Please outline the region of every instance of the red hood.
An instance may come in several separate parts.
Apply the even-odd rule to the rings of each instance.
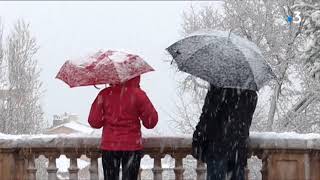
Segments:
[[[140,87],[140,76],[138,76],[136,77],[131,79],[123,83],[123,86],[130,87]]]

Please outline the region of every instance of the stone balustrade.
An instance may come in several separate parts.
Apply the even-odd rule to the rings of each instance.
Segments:
[[[1,179],[16,180],[35,180],[37,169],[35,165],[35,161],[40,155],[44,155],[48,160],[48,164],[46,168],[48,175],[48,180],[54,180],[58,179],[57,175],[58,167],[57,169],[56,159],[63,155],[70,159],[70,165],[68,169],[69,175],[69,179],[75,180],[79,179],[79,169],[77,161],[82,155],[86,155],[90,160],[89,174],[91,180],[99,180],[98,165],[99,167],[98,158],[101,157],[99,149],[100,137],[96,136],[74,135],[6,135],[0,134],[0,173]],[[320,180],[320,134],[304,134],[306,135],[291,133],[251,133],[250,140],[250,155],[258,157],[262,161],[261,175],[263,180]],[[175,161],[173,171],[176,179],[180,180],[184,179],[185,169],[183,165],[183,160],[191,151],[191,137],[145,137],[143,143],[145,148],[144,153],[154,159],[153,170],[153,179],[157,180],[164,179],[161,159],[166,155],[170,155]],[[204,163],[198,161],[195,170],[195,174],[194,180],[204,180],[206,176],[206,169]]]

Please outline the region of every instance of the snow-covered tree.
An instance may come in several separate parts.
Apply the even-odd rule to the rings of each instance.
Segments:
[[[36,39],[31,35],[29,27],[30,26],[21,20],[15,24],[13,29],[9,34],[6,43],[4,44],[5,48],[3,52],[4,61],[6,65],[8,84],[5,94],[2,94],[0,98],[3,103],[1,107],[1,115],[0,132],[3,133],[17,134],[28,133],[35,133],[40,132],[42,128],[46,126],[43,116],[43,112],[40,103],[40,98],[42,93],[41,88],[41,83],[39,79],[39,72],[37,64],[37,61],[34,56],[37,53],[38,47],[36,43]]]
[[[311,2],[307,1],[301,1],[292,6],[292,9],[297,10],[301,16],[302,22],[301,22],[303,26],[304,27],[303,32],[306,36],[307,40],[304,47],[302,57],[303,62],[304,62],[310,71],[311,76],[319,83],[320,83],[320,2],[314,1]]]
[[[317,0],[297,0],[291,7],[292,11],[294,11],[295,15],[299,17],[301,21],[300,23],[303,28],[301,32],[305,40],[302,44],[302,47],[298,49],[301,51],[301,57],[297,59],[301,61],[302,66],[299,68],[306,70],[303,74],[303,82],[304,80],[303,88],[305,93],[305,97],[301,99],[300,104],[298,102],[293,109],[297,111],[288,114],[291,118],[291,119],[295,118],[297,120],[291,124],[291,128],[299,132],[319,132],[319,106],[320,100],[319,96],[320,90],[320,2]]]
[[[222,4],[223,10],[218,10],[212,5],[203,6],[197,9],[192,6],[191,9],[183,14],[183,36],[187,35],[195,31],[203,29],[217,29],[231,31],[254,42],[260,47],[264,55],[278,77],[277,81],[271,82],[268,87],[264,89],[260,92],[260,100],[255,115],[255,120],[252,127],[257,130],[272,130],[283,129],[291,124],[291,120],[287,114],[292,111],[292,107],[299,103],[300,95],[302,94],[301,89],[294,87],[296,82],[291,81],[302,81],[299,76],[294,77],[299,69],[297,65],[297,50],[302,39],[300,35],[302,27],[298,24],[287,22],[287,17],[291,12],[290,7],[294,4],[293,0],[288,1],[284,0],[278,1],[248,0],[240,1],[227,0]],[[207,84],[199,79],[187,75],[186,77],[181,78],[181,98],[178,105],[179,110],[177,115],[179,119],[175,121],[180,127],[188,125],[194,126],[198,120],[206,90]],[[262,94],[269,94],[270,99],[261,98]],[[191,124],[188,119],[192,119]]]
[[[1,24],[1,20],[0,22],[0,94],[4,93],[3,92],[2,90],[4,89],[5,81],[4,75],[5,71],[4,67],[5,68],[3,63],[4,59],[3,44],[2,46],[3,40],[3,29]],[[1,100],[0,102],[2,102]]]

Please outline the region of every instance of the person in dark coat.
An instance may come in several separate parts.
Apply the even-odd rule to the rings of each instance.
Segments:
[[[113,180],[119,180],[120,163],[122,166],[122,180],[137,180],[140,166],[140,162],[143,155],[142,153],[143,145],[142,147],[141,124],[148,129],[154,128],[158,121],[158,113],[144,91],[139,87],[140,80],[140,76],[139,76],[124,82],[126,83],[111,86],[102,90],[98,95],[92,104],[88,120],[89,124],[94,128],[103,128],[101,143],[102,157],[102,162],[104,173],[104,179]]]
[[[252,117],[256,107],[257,101],[257,93],[251,90],[247,90],[230,88],[218,88],[212,85],[211,86],[207,93],[200,118],[193,135],[192,152],[194,157],[206,163],[207,163],[207,180],[223,180],[227,178],[233,180],[245,180],[245,169],[247,162],[249,131],[252,121]]]

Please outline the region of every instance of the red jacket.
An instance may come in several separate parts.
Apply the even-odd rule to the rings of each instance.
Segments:
[[[140,80],[140,76],[139,76],[128,81],[121,85],[112,86],[104,89],[100,92],[92,104],[88,120],[89,124],[94,128],[99,128],[103,127],[101,146],[101,150],[122,151],[128,151],[141,150],[142,148],[141,126],[140,121],[146,128],[150,129],[155,127],[158,121],[158,114],[144,91],[139,87]]]

